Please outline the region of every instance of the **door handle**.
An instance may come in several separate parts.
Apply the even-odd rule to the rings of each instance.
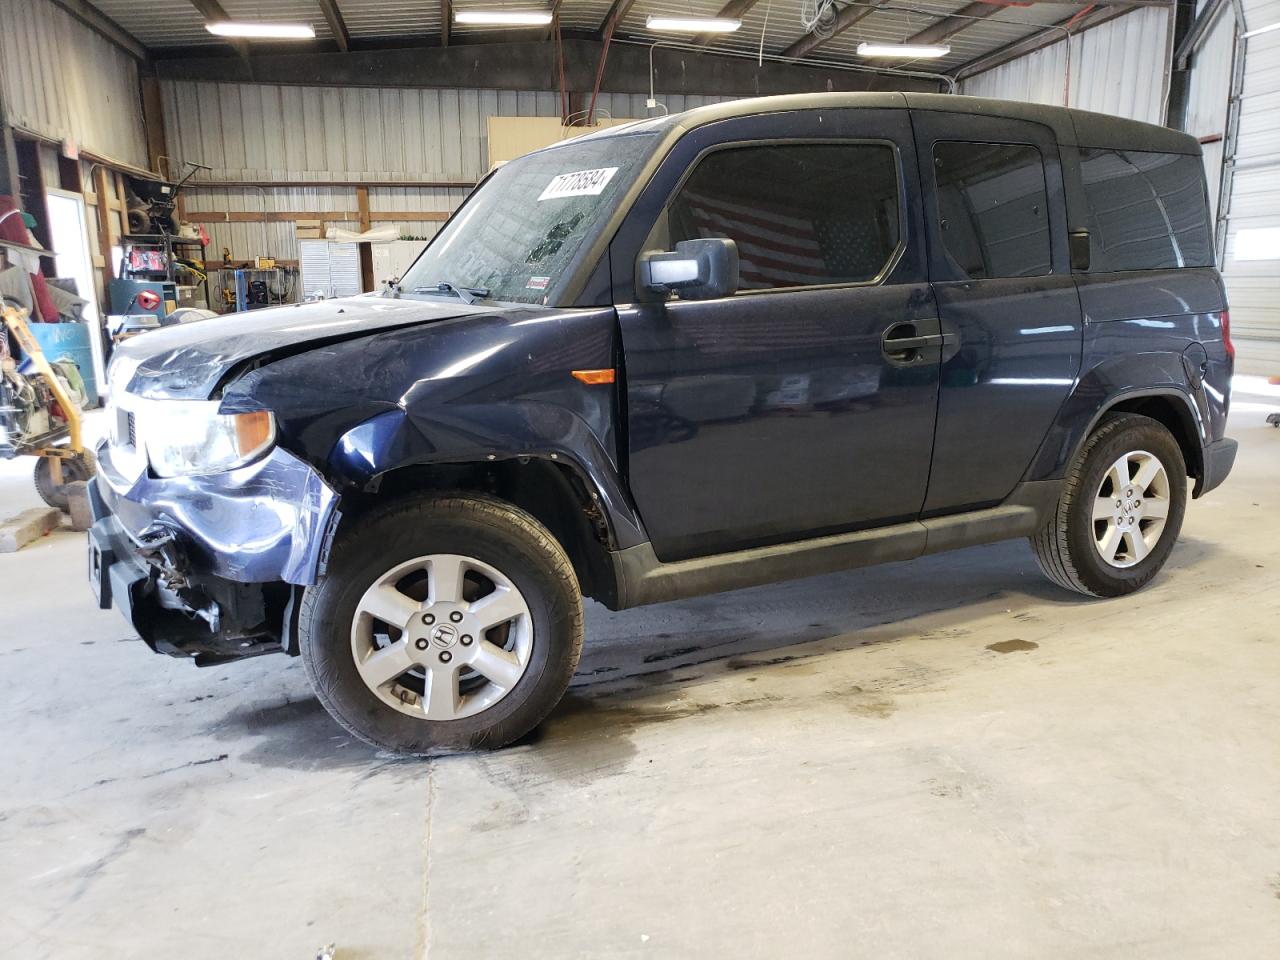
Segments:
[[[938,332],[918,332],[938,329],[939,320],[924,319],[919,321],[911,321],[895,323],[884,332],[882,339],[882,349],[886,357],[891,361],[902,364],[911,364],[924,358],[921,351],[942,347],[955,341],[955,334]]]
[[[903,353],[913,350],[917,350],[930,347],[942,346],[947,340],[946,336],[942,334],[932,334],[927,335],[900,337],[886,337],[884,341],[886,352],[893,353]]]

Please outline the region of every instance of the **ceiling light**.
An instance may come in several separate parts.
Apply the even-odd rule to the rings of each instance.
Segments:
[[[299,24],[255,22],[218,21],[206,23],[206,29],[213,34],[225,37],[260,39],[315,39],[315,30],[309,24]]]
[[[728,33],[738,30],[741,25],[741,19],[718,17],[699,17],[661,16],[649,15],[646,20],[646,26],[648,30],[700,33]]]
[[[943,57],[949,54],[951,50],[950,45],[912,44],[903,44],[860,42],[857,48],[857,55],[867,57],[920,58],[936,58]]]
[[[453,18],[455,23],[495,26],[541,26],[551,24],[553,16],[549,10],[515,10],[493,9],[487,10],[454,11]]]

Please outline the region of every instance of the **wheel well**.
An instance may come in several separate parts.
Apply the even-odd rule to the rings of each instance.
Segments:
[[[571,466],[535,457],[522,457],[500,461],[406,466],[378,476],[367,489],[344,494],[342,502],[343,523],[390,499],[431,492],[478,492],[492,495],[528,512],[544,526],[563,547],[574,568],[584,595],[608,604],[614,599],[617,588],[609,553],[609,531],[604,512],[585,479]]]
[[[1189,475],[1200,481],[1203,477],[1203,454],[1195,424],[1185,402],[1169,395],[1153,395],[1122,400],[1107,410],[1108,416],[1118,413],[1133,413],[1143,415],[1159,422],[1166,427],[1177,441],[1183,454]]]

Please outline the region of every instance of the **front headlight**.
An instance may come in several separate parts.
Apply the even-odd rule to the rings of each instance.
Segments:
[[[137,413],[137,438],[144,444],[153,472],[163,477],[222,472],[247,464],[269,449],[276,442],[274,417],[266,411],[224,415],[218,414],[218,401],[159,401],[148,405]]]

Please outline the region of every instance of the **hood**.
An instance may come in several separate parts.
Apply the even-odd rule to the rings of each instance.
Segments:
[[[399,327],[502,312],[504,307],[447,300],[390,299],[370,295],[264,309],[162,328],[130,339],[117,348],[110,378],[113,387],[126,386],[131,393],[150,398],[208,399],[235,368],[256,359],[272,359],[322,345]]]

